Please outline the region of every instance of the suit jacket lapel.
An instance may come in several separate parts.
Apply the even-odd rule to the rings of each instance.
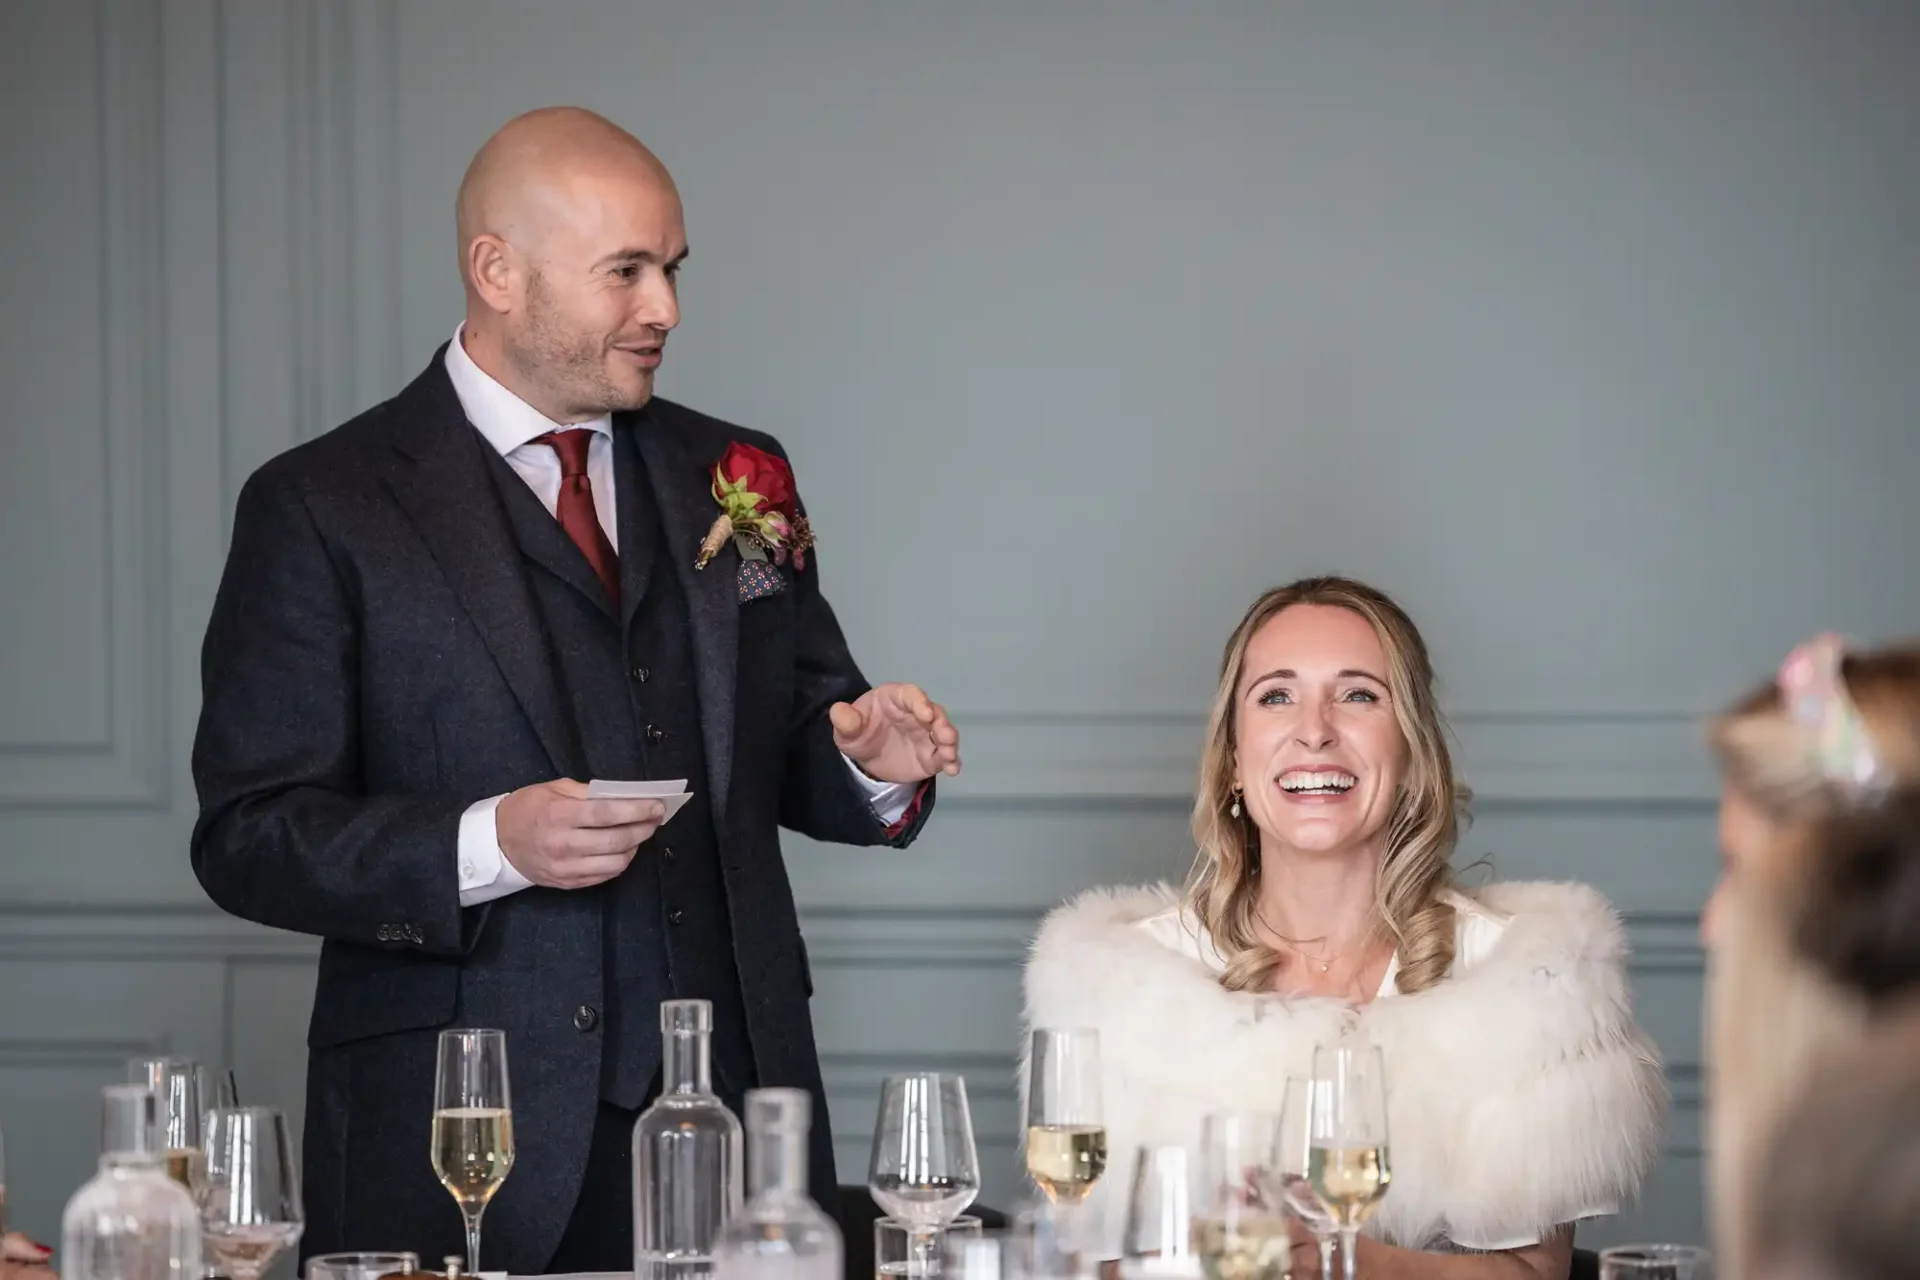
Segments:
[[[657,551],[653,530],[660,525],[654,509],[657,499],[640,475],[645,469],[634,437],[642,415],[618,413],[613,420],[614,467],[621,581],[620,636],[630,636],[635,614],[648,589]]]
[[[658,508],[666,548],[688,602],[696,661],[704,747],[715,827],[724,833],[732,764],[738,646],[737,550],[730,541],[702,570],[694,568],[699,545],[720,511],[711,495],[711,467],[718,459],[696,456],[656,411],[643,411],[632,424]]]
[[[520,551],[491,485],[482,438],[466,419],[444,370],[444,346],[424,373],[402,394],[395,448],[411,461],[394,472],[390,483],[397,500],[416,527],[487,646],[560,776],[572,776],[581,755],[554,671],[553,658],[531,593],[520,568]]]

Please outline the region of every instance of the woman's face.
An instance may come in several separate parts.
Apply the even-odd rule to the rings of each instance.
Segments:
[[[1357,613],[1335,606],[1300,604],[1287,607],[1263,624],[1247,645],[1234,710],[1237,776],[1246,810],[1266,844],[1318,855],[1373,851],[1389,819],[1407,770],[1409,751],[1391,702],[1385,649],[1371,624]]]
[[[1721,873],[1702,911],[1701,932],[1703,945],[1711,947],[1714,941],[1714,923],[1718,907],[1730,882],[1739,876],[1757,860],[1773,834],[1773,824],[1754,803],[1729,783],[1723,786],[1719,812],[1719,841],[1722,863]]]

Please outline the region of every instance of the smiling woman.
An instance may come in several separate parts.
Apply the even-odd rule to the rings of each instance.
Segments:
[[[1025,977],[1029,1029],[1091,1028],[1099,1033],[1107,1148],[1118,1174],[1094,1188],[1095,1253],[1119,1255],[1125,1178],[1140,1147],[1198,1145],[1208,1115],[1282,1111],[1289,1079],[1310,1077],[1315,1048],[1356,1035],[1384,1054],[1387,1134],[1376,1156],[1391,1178],[1355,1254],[1367,1276],[1473,1277],[1568,1275],[1575,1223],[1619,1210],[1637,1194],[1657,1153],[1667,1099],[1659,1054],[1632,1020],[1619,919],[1586,885],[1509,883],[1463,892],[1449,869],[1467,791],[1455,778],[1426,647],[1411,619],[1384,593],[1349,579],[1316,577],[1267,592],[1247,610],[1227,643],[1211,712],[1192,824],[1198,852],[1184,893],[1166,885],[1092,891],[1056,910],[1041,927]],[[1295,1245],[1292,1274],[1311,1277],[1323,1264],[1315,1249]]]

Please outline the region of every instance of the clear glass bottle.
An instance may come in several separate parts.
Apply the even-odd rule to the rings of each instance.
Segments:
[[[746,1098],[749,1198],[725,1232],[716,1253],[715,1280],[842,1280],[843,1244],[839,1229],[808,1194],[807,1178],[811,1096],[801,1089],[768,1088],[749,1091]]]
[[[635,1280],[675,1280],[712,1275],[713,1251],[722,1231],[742,1207],[742,1131],[740,1123],[712,1091],[710,1071],[711,1004],[703,999],[662,1002],[663,1088],[657,1100],[636,1120],[632,1140],[634,1264]]]
[[[202,1224],[193,1199],[165,1170],[158,1094],[142,1085],[113,1085],[102,1090],[102,1141],[98,1174],[73,1194],[64,1211],[59,1269],[62,1280],[202,1280]]]

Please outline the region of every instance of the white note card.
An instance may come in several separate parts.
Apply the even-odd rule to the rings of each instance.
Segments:
[[[662,801],[666,810],[664,821],[671,819],[691,797],[685,779],[671,780],[608,780],[597,779],[588,781],[588,798],[654,799]]]

